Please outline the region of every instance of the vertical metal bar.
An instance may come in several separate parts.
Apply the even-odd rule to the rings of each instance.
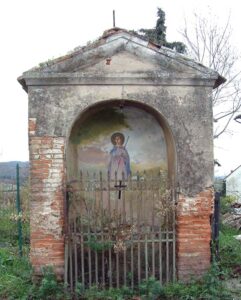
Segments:
[[[21,212],[20,195],[20,190],[19,173],[19,164],[17,164],[16,167],[16,183],[17,187],[16,202],[16,206],[18,217],[17,221],[18,233],[18,241],[19,251],[19,255],[21,258],[23,254],[22,249],[22,223]]]
[[[146,172],[145,169],[143,174],[144,180],[142,184],[142,210],[143,212],[142,217],[142,221],[144,226],[145,238],[144,242],[145,252],[145,278],[147,281],[148,277],[148,252],[147,231],[147,217],[145,211],[146,205],[146,201],[148,201],[147,194],[147,183],[146,176]],[[145,202],[144,200],[145,198]]]
[[[118,196],[119,192],[117,188],[116,190],[115,197],[116,195],[115,204],[116,220],[116,228],[118,228],[120,224],[119,225],[118,219],[119,221],[119,211],[118,204],[119,198]],[[116,287],[119,288],[119,253],[117,250],[116,255]],[[115,177],[114,182],[115,180],[115,186],[117,186],[117,172],[115,172]]]
[[[119,253],[117,249],[116,256],[116,287],[119,288],[119,278],[120,280],[119,275]]]
[[[138,250],[137,248],[138,254],[138,284],[140,284],[141,280],[141,273],[140,258],[140,233],[138,233]]]
[[[172,188],[172,221],[173,241],[173,274],[173,283],[176,279],[176,231],[175,224],[176,224],[175,220],[176,216],[175,211],[176,193],[176,190],[173,186]]]
[[[125,177],[124,178],[124,173],[122,173],[122,180],[123,184],[122,197],[123,202],[122,213],[122,219],[124,221],[122,221],[124,225],[126,222],[126,209],[125,205],[126,207],[125,202],[125,187],[127,183]],[[120,189],[122,189],[121,186]]]
[[[164,200],[170,202],[168,203],[166,203],[166,208],[167,206],[165,219],[166,233],[166,281],[168,284],[169,280],[169,269],[170,265],[169,260],[169,226],[170,228],[169,223],[169,209],[168,205],[170,205],[170,204],[171,199],[166,199]]]
[[[95,259],[95,277],[96,285],[97,285],[99,284],[99,280],[98,275],[99,277],[98,270],[98,254],[97,250],[94,251]],[[95,235],[96,240],[97,239],[97,235]]]
[[[73,238],[74,250],[74,261],[75,267],[74,265],[75,273],[75,288],[77,288],[78,278],[78,265],[77,250],[76,237],[77,239],[76,230],[76,214],[74,217],[74,234]]]
[[[91,184],[89,174],[87,171],[87,180],[86,178],[87,184],[86,183],[87,189],[87,193],[88,191],[87,197],[88,195],[86,203],[87,208],[88,222],[88,240],[90,241],[92,237],[91,231],[90,228],[91,217],[90,216],[90,210],[89,203],[87,203],[90,198],[90,186]],[[91,250],[89,246],[88,247],[88,262],[89,280],[89,286],[91,286],[92,282],[92,276],[91,259]]]
[[[170,262],[169,261],[169,232],[167,229],[166,234],[166,281],[168,284],[170,276],[169,273]]]
[[[70,197],[70,192],[68,188],[68,187],[67,183],[65,187],[64,200],[64,233],[65,237],[64,241],[65,243],[64,258],[65,256],[64,262],[65,260],[64,267],[64,282],[66,287],[69,286],[69,277],[68,279],[69,271],[69,242],[70,237],[69,226],[69,212],[68,212]]]
[[[66,184],[65,189],[66,189],[64,195],[64,208],[63,206],[64,210],[64,234],[67,235],[68,233],[68,228],[69,216],[68,211],[70,198],[69,198],[70,193],[68,184]]]
[[[115,203],[115,207],[116,215],[119,216],[118,207],[118,202],[119,201],[118,197],[119,199],[118,194],[119,192],[117,188],[116,189],[116,194]],[[115,172],[115,177],[114,181],[115,183],[114,185],[116,188],[117,184],[117,172]],[[115,224],[117,225],[116,228],[117,228],[119,224]],[[117,220],[118,222],[118,219]]]
[[[69,235],[68,224],[69,222],[68,217],[68,213],[67,209],[69,201],[69,192],[67,188],[68,187],[66,187],[64,203],[64,210],[65,228],[65,250],[64,254],[65,258],[65,263],[64,278],[64,282],[67,286],[68,285],[68,281],[69,263]]]
[[[85,275],[84,268],[85,270],[84,263],[84,235],[82,225],[82,217],[81,220],[81,229],[82,227],[81,234],[81,268],[82,284],[85,289]]]
[[[138,236],[138,243],[137,248],[138,254],[137,252],[138,268],[138,284],[140,284],[141,280],[141,269],[140,246],[140,237],[141,233],[140,220],[141,208],[142,204],[142,200],[140,188],[140,176],[138,171],[137,173],[137,188],[140,194],[140,204],[137,209],[137,218]]]
[[[147,235],[145,232],[145,277],[147,281],[148,278],[148,248],[147,239]]]
[[[93,218],[94,228],[95,237],[93,238],[97,239],[97,243],[98,242],[97,231],[97,220],[98,212],[97,214],[98,209],[97,202],[97,190],[98,180],[96,176],[96,174],[95,172],[93,176],[94,182],[94,192],[93,190],[94,198],[94,215],[92,216],[94,219]],[[99,282],[98,277],[98,255],[97,250],[94,251],[95,261],[95,280],[97,286]]]
[[[98,254],[97,250],[94,251],[95,259],[95,280],[97,287],[99,284],[99,280],[98,265]]]
[[[64,253],[65,261],[64,277],[64,282],[67,286],[68,284],[68,277],[69,265],[68,263],[69,259],[69,250],[68,252],[69,248],[68,250],[69,245],[69,241],[65,239],[65,255]],[[69,237],[68,238],[69,240]]]
[[[91,250],[89,246],[88,248],[88,269],[89,275],[88,273],[89,277],[89,286],[91,286],[92,282],[92,276],[91,261]],[[92,237],[90,234],[90,232],[88,232],[88,238],[91,239]]]
[[[134,286],[134,242],[133,235],[132,233],[131,246],[131,287],[133,290]]]
[[[129,190],[131,194],[130,195],[130,204],[129,202],[130,208],[130,213],[131,231],[131,287],[133,290],[134,286],[134,248],[133,250],[134,245],[133,228],[134,224],[133,215],[133,198],[132,198],[134,194],[133,191],[132,179],[132,175],[130,173],[129,180]]]
[[[155,232],[153,230],[152,235],[152,276],[155,277],[155,244],[154,240],[155,236]]]
[[[124,263],[123,270],[124,280],[123,283],[124,281],[124,286],[126,286],[126,281],[127,271],[127,267],[126,254],[126,250],[127,252],[126,247],[123,252],[123,258],[124,262],[122,263]]]
[[[69,273],[70,287],[72,292],[73,290],[73,276],[74,278],[73,269],[74,269],[73,264],[73,255],[72,250],[73,250],[72,246],[73,242],[73,228],[71,227],[73,224],[69,222],[67,222],[68,224],[68,245],[69,263]],[[68,199],[69,201],[73,201],[74,196],[73,192],[72,195],[71,199]]]
[[[72,251],[72,234],[70,237],[69,249],[70,261],[70,287],[72,293],[73,291],[73,266]]]
[[[123,187],[122,194],[123,203],[122,216],[123,220],[122,223],[125,224],[126,224],[126,213],[125,196],[125,189],[126,183],[127,185],[126,179],[124,175],[124,173],[122,173],[122,180],[124,188]],[[123,256],[123,261],[124,259],[123,263],[124,263],[123,269],[124,275],[123,273],[124,279],[124,284],[126,287],[126,273],[127,275],[126,266],[126,249],[124,249]]]
[[[159,233],[159,277],[160,283],[161,285],[163,281],[162,276],[162,232],[160,228]]]
[[[108,171],[107,176],[107,189],[108,207],[109,217],[111,217],[111,210],[110,193],[110,174]],[[109,266],[108,270],[109,282],[109,286],[112,287],[112,256],[111,249],[110,247],[108,251],[109,253]],[[110,243],[112,238],[111,233],[111,225],[109,222],[108,233],[108,238],[110,239]]]
[[[80,226],[81,242],[80,246],[81,248],[81,275],[83,288],[85,288],[85,275],[84,268],[85,270],[84,261],[84,234],[83,223],[82,216],[83,212],[80,212]],[[85,188],[83,184],[83,175],[81,171],[80,174],[80,193],[83,193],[83,199],[85,198],[85,194],[84,192]]]
[[[104,243],[104,226],[103,222],[104,218],[104,213],[103,196],[103,183],[102,172],[100,172],[100,196],[101,214],[101,238],[102,246]],[[104,257],[105,251],[106,250],[102,249],[102,287],[106,286],[105,285],[105,261]]]
[[[162,227],[161,229],[162,223],[162,217],[160,213],[159,219],[160,217],[159,222],[160,222],[159,225],[159,278],[161,286],[163,282],[162,269],[163,269],[162,266]],[[161,201],[160,178],[161,180],[160,172],[157,176],[157,183],[158,183],[157,187],[157,191],[158,201]]]
[[[151,185],[150,183],[152,198],[152,276],[155,277],[155,241],[154,243],[155,235],[155,216],[154,212],[155,206],[155,191],[154,187],[153,176],[151,176]]]
[[[219,260],[220,259],[219,254],[219,228],[220,210],[220,199],[221,193],[219,192],[215,192],[214,205],[214,211],[213,230],[213,235],[212,239],[213,245],[213,253],[215,257]],[[226,192],[226,185],[225,186],[225,194]],[[226,183],[224,180],[224,184],[226,184]],[[225,196],[224,192],[223,193]]]

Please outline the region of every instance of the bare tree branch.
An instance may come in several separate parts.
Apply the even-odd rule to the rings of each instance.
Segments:
[[[214,18],[211,16],[207,17],[203,17],[198,14],[194,14],[194,24],[191,29],[187,26],[188,23],[185,19],[185,26],[181,33],[188,48],[188,54],[194,59],[214,70],[227,79],[225,83],[214,90],[212,96],[213,100],[214,122],[214,138],[218,137],[226,131],[235,114],[241,110],[241,88],[240,84],[241,80],[241,73],[237,65],[241,62],[240,59],[231,43],[231,38],[232,32],[230,24],[230,15],[223,27],[218,26],[217,23],[213,22]]]

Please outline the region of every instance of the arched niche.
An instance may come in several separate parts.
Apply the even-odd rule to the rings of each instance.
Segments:
[[[124,101],[110,100],[93,105],[81,113],[75,122],[70,132],[67,155],[68,187],[68,217],[67,222],[71,238],[67,239],[69,252],[68,273],[75,269],[73,262],[78,258],[81,272],[81,282],[88,286],[92,281],[90,274],[95,274],[95,283],[102,282],[107,286],[117,286],[126,285],[126,274],[132,274],[130,279],[132,285],[140,283],[142,279],[147,278],[151,266],[152,274],[156,274],[156,278],[164,282],[168,282],[170,278],[175,278],[175,221],[173,189],[175,174],[175,149],[171,131],[164,117],[154,109],[136,101]],[[90,259],[95,256],[95,261]],[[119,174],[119,168],[123,171]]]
[[[128,152],[130,163],[131,174],[138,172],[166,172],[169,182],[173,186],[175,185],[176,163],[176,155],[174,139],[170,128],[165,118],[156,110],[148,105],[137,101],[123,100],[110,100],[99,102],[82,111],[74,122],[71,128],[68,139],[66,160],[67,170],[67,181],[71,181],[78,178],[81,170],[84,172],[98,172],[107,173],[110,165],[111,153],[114,146],[111,138],[114,133],[119,132],[123,134],[125,138],[123,145]]]

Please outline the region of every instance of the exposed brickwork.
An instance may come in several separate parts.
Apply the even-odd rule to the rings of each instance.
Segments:
[[[31,248],[30,255],[32,264],[35,270],[35,276],[41,272],[41,267],[52,264],[58,276],[63,275],[64,265],[64,243],[63,232],[64,218],[63,211],[64,195],[63,191],[64,173],[64,138],[60,137],[30,137],[30,170],[31,192],[31,209],[30,213],[31,231],[30,237],[31,241]]]
[[[177,271],[178,279],[185,282],[193,276],[198,277],[203,275],[210,267],[211,254],[210,250],[211,234],[210,216],[213,212],[213,202],[214,196],[213,191],[210,189],[200,193],[195,197],[189,198],[182,195],[179,198],[177,210]]]

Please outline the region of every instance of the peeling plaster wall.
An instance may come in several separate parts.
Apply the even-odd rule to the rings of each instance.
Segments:
[[[30,103],[29,112],[29,118],[36,118],[36,136],[60,136],[67,137],[70,133],[71,126],[83,110],[89,106],[104,100],[113,99],[122,99],[138,101],[153,107],[158,111],[167,119],[173,134],[176,145],[177,157],[177,179],[182,193],[190,196],[198,193],[204,189],[211,186],[213,182],[213,155],[212,132],[212,111],[210,93],[211,91],[209,87],[189,87],[165,86],[161,87],[151,86],[69,86],[61,87],[51,86],[49,87],[31,87],[29,90]]]

